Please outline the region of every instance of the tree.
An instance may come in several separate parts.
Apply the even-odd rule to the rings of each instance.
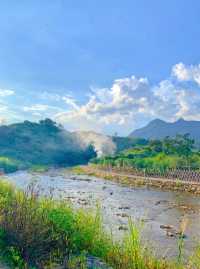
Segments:
[[[180,156],[190,157],[188,156],[191,155],[192,152],[194,147],[194,140],[190,138],[189,134],[185,134],[183,135],[178,134],[175,138],[166,137],[162,142],[163,150],[166,153],[164,154],[171,155],[176,154]]]
[[[151,150],[152,151],[157,153],[162,152],[163,148],[163,144],[161,140],[152,140],[149,142],[149,146]]]
[[[97,157],[97,154],[93,145],[91,143],[86,149],[84,153],[86,163],[87,162],[89,161],[89,160]]]
[[[194,148],[194,140],[190,138],[190,135],[188,134],[184,134],[186,135],[177,135],[175,139],[175,140],[177,144],[177,154],[180,156],[185,156],[187,158],[191,155]]]

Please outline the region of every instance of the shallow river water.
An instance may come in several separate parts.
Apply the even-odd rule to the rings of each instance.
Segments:
[[[179,231],[180,223],[185,218],[188,222],[187,228],[185,232],[186,236],[184,240],[185,248],[185,254],[188,256],[200,239],[200,196],[195,196],[191,194],[170,191],[166,191],[150,188],[133,188],[125,187],[115,183],[98,178],[81,175],[72,174],[68,171],[64,170],[53,170],[46,173],[39,174],[34,174],[27,172],[18,172],[7,176],[8,180],[14,183],[21,188],[26,188],[32,181],[36,181],[39,186],[42,193],[47,195],[52,191],[55,198],[61,198],[69,200],[76,206],[87,207],[85,208],[94,207],[96,203],[101,203],[104,225],[108,231],[112,231],[115,237],[120,239],[128,226],[128,220],[130,216],[135,221],[143,221],[142,235],[143,242],[149,242],[159,255],[164,256],[176,256],[178,247],[176,231]],[[164,226],[172,226],[168,233]]]

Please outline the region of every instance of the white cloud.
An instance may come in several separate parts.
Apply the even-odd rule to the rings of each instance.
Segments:
[[[0,125],[5,125],[7,123],[7,119],[2,117],[0,117]]]
[[[8,107],[5,105],[0,104],[0,113],[8,111]]]
[[[45,91],[39,94],[38,95],[39,99],[42,99],[48,101],[48,100],[53,101],[59,102],[62,98],[63,97],[56,93],[50,93],[46,91]]]
[[[38,104],[34,104],[36,105],[28,106],[23,107],[23,111],[27,112],[34,111],[32,112],[39,111],[44,111],[48,110],[48,105]]]
[[[91,126],[101,126],[111,124],[113,123],[121,125],[125,124],[134,114],[134,110],[143,109],[146,104],[149,91],[149,84],[147,78],[142,78],[138,79],[134,76],[129,78],[119,79],[114,81],[114,83],[110,89],[106,88],[100,89],[93,89],[89,99],[87,103],[79,106],[72,98],[65,98],[66,103],[71,105],[72,109],[66,112],[58,114],[56,117],[58,121],[65,122],[78,122],[77,127],[80,128],[86,129]]]
[[[138,127],[138,123],[143,124],[154,118],[160,118],[165,120],[172,121],[182,117],[189,120],[200,120],[200,65],[186,65],[182,63],[178,63],[172,67],[171,76],[162,80],[153,86],[146,77],[140,77],[132,76],[114,80],[110,87],[100,88],[91,88],[87,95],[87,101],[81,104],[71,95],[62,95],[54,93],[43,92],[41,95],[34,98],[35,104],[20,106],[21,100],[16,98],[15,106],[9,103],[7,97],[15,94],[15,90],[0,89],[0,120],[8,119],[8,121],[17,121],[21,119],[29,118],[33,120],[47,117],[51,117],[65,125],[70,129],[76,129],[102,131],[110,130],[125,134],[129,133],[134,127]],[[66,109],[62,109],[64,104],[66,104]],[[60,107],[58,105],[59,101]]]
[[[58,107],[52,106],[51,106],[44,104],[33,104],[35,105],[28,106],[24,106],[23,109],[24,112],[44,112],[50,110],[59,111],[63,110]]]
[[[187,119],[200,120],[200,65],[188,67],[181,63],[180,63],[172,67],[172,77],[162,81],[157,85],[151,85],[146,77],[138,78],[132,76],[128,78],[116,79],[110,88],[92,88],[88,100],[85,104],[79,104],[71,97],[64,97],[63,99],[67,104],[71,106],[71,109],[61,113],[56,114],[55,118],[60,122],[74,129],[82,129],[86,130],[90,129],[97,130],[105,129],[108,126],[116,126],[121,129],[128,128],[132,129],[135,123],[141,121],[147,121],[156,118],[160,118],[171,121],[175,120],[181,117]],[[183,84],[182,81],[195,81],[197,86],[189,87]]]
[[[197,83],[200,87],[200,65],[194,65],[186,66],[185,64],[181,63],[177,64],[172,68],[172,74],[180,81],[193,81]]]
[[[15,91],[13,90],[4,89],[0,89],[0,97],[5,97],[10,96],[15,94]]]
[[[76,100],[70,96],[63,96],[62,99],[65,103],[69,105],[76,110],[77,109],[79,108],[76,103]]]

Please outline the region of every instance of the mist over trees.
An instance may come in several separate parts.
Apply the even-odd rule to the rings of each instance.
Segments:
[[[70,166],[78,164],[86,164],[90,159],[95,157],[96,154],[92,145],[84,148],[80,146],[72,134],[68,132],[58,125],[53,121],[49,119],[45,119],[38,123],[27,121],[20,123],[0,127],[0,157],[0,168],[5,168],[6,171],[10,165],[12,172],[16,167],[25,168],[34,165],[61,166]]]
[[[184,135],[177,135],[173,138],[167,137],[161,140],[139,140],[139,144],[136,144],[129,148],[118,153],[114,156],[108,156],[101,158],[97,158],[91,161],[94,163],[105,166],[130,167],[138,169],[144,169],[153,170],[164,171],[168,169],[200,169],[200,153],[199,149],[195,147],[195,141],[190,138],[189,134]]]

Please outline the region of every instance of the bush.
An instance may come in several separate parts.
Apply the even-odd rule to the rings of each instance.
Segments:
[[[180,264],[172,263],[154,258],[148,250],[142,246],[140,239],[140,234],[137,227],[130,221],[130,229],[122,242],[114,242],[113,238],[106,233],[102,227],[102,222],[99,210],[95,212],[87,212],[82,209],[78,210],[73,210],[71,206],[61,201],[60,202],[39,198],[38,193],[32,185],[26,192],[16,190],[10,185],[4,182],[0,182],[0,249],[3,256],[8,258],[13,268],[52,268],[54,264],[64,263],[65,268],[74,269],[86,268],[86,254],[98,257],[109,265],[114,269],[182,269],[186,268]],[[198,259],[199,251],[193,258],[195,265]],[[197,265],[194,269],[200,269]],[[188,266],[187,268],[193,268]]]
[[[108,239],[104,236],[99,215],[100,214],[87,213],[82,210],[75,211],[68,205],[62,202],[58,202],[50,200],[39,199],[37,191],[36,191],[31,187],[28,192],[17,191],[11,186],[5,183],[0,183],[0,226],[4,233],[2,238],[10,250],[11,249],[15,250],[24,261],[25,263],[39,268],[43,268],[44,264],[52,260],[59,262],[65,260],[69,261],[70,255],[80,253],[84,250],[99,256],[103,255],[105,248],[102,248],[102,244]]]
[[[2,157],[0,157],[0,170],[1,170],[6,173],[11,173],[17,171],[20,165],[19,162],[16,161],[10,158]]]

